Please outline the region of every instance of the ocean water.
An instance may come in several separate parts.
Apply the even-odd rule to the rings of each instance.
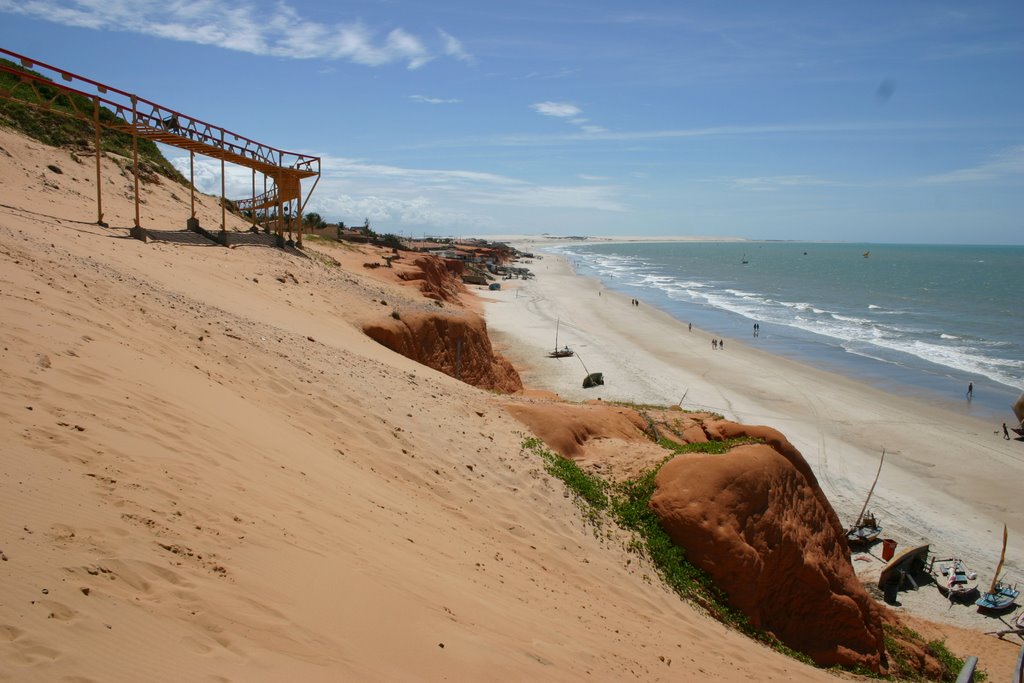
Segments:
[[[1024,389],[1024,246],[885,245],[776,242],[675,242],[669,243],[576,244],[551,249],[567,256],[579,274],[600,279],[604,285],[724,338],[738,339],[770,352],[850,376],[890,392],[941,402],[947,407],[998,422],[1014,423],[1009,406]],[[966,401],[968,382],[974,385],[973,400]],[[759,336],[753,337],[754,322],[760,325]]]

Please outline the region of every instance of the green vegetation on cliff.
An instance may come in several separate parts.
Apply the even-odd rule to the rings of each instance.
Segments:
[[[681,453],[702,453],[723,455],[733,448],[747,443],[761,443],[760,439],[745,437],[721,441],[681,444],[662,437],[657,442],[671,453],[654,467],[634,478],[620,482],[610,482],[579,467],[575,462],[549,450],[539,438],[531,437],[524,440],[522,448],[542,458],[547,473],[562,481],[587,520],[597,528],[608,518],[618,527],[633,534],[627,549],[650,560],[666,585],[682,598],[702,607],[715,618],[782,653],[812,666],[813,660],[785,645],[771,634],[755,629],[746,616],[729,607],[727,597],[702,570],[688,561],[685,549],[677,545],[663,528],[649,502],[656,489],[655,479],[662,466]],[[954,682],[964,662],[948,650],[943,641],[927,642],[918,634],[909,629],[885,624],[885,647],[889,661],[889,676],[881,676],[866,669],[856,669],[853,673],[881,680],[926,681],[924,662],[909,655],[910,648],[916,648],[938,662],[940,671],[938,680],[947,683]],[[986,680],[985,672],[978,671],[974,680]]]
[[[0,126],[8,127],[51,146],[92,149],[95,133],[92,122],[68,114],[76,111],[89,112],[93,110],[92,99],[80,95],[61,92],[60,88],[36,82],[37,95],[24,84],[15,89],[21,79],[6,71],[0,71],[0,96],[0,116]],[[138,138],[138,153],[143,171],[151,171],[184,185],[188,182],[161,153],[156,143],[148,139]],[[101,127],[101,147],[103,151],[129,158],[132,156],[132,135]],[[117,119],[111,111],[100,106],[100,123],[112,123]],[[25,73],[40,76],[6,59],[0,59],[0,65]],[[26,104],[19,104],[17,100],[38,104],[52,102],[50,111]],[[13,99],[6,97],[11,92]]]

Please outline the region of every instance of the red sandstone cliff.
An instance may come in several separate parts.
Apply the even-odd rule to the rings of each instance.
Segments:
[[[842,525],[801,454],[777,430],[717,420],[709,415],[668,411],[646,411],[645,417],[628,407],[609,405],[521,404],[515,401],[506,408],[560,454],[615,478],[633,477],[661,463],[667,452],[650,441],[650,425],[673,440],[691,443],[748,436],[763,439],[764,444],[736,447],[724,455],[680,454],[660,469],[651,505],[671,539],[686,550],[689,560],[704,570],[727,595],[730,605],[747,616],[755,627],[773,633],[779,640],[823,665],[865,666],[877,672],[887,669],[881,624],[886,612],[867,595],[849,563]]]
[[[746,432],[769,437],[769,443],[736,447],[724,455],[680,455],[660,469],[651,505],[672,539],[686,550],[690,560],[709,574],[728,597],[730,605],[747,615],[755,627],[773,633],[780,641],[822,665],[865,666],[876,672],[886,668],[882,628],[883,613],[858,581],[849,560],[840,523],[802,457],[777,431],[719,422],[716,426],[733,436]]]
[[[508,361],[493,351],[483,318],[471,313],[447,314],[443,313],[403,312],[398,319],[392,317],[364,325],[364,332],[379,343],[409,358],[474,386],[509,393],[521,391],[523,387],[519,375]]]
[[[460,303],[460,295],[466,292],[466,287],[456,276],[449,272],[444,262],[437,257],[422,255],[412,260],[410,266],[401,266],[397,276],[402,280],[409,282],[418,282],[420,290],[424,297],[448,303]]]

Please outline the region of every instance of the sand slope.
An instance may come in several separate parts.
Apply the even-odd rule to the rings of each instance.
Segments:
[[[466,680],[832,680],[831,676],[768,651],[698,614],[650,579],[651,570],[582,523],[572,502],[519,447],[525,430],[490,395],[414,364],[362,336],[361,323],[404,306],[420,306],[416,293],[325,261],[255,245],[224,249],[183,235],[148,245],[126,237],[133,213],[127,178],[105,161],[106,229],[95,226],[89,158],[82,161],[0,130],[0,551],[0,679],[53,681]],[[175,231],[188,215],[187,192],[164,184],[144,188],[143,226]],[[219,225],[219,208],[204,199],[199,216],[208,228]]]

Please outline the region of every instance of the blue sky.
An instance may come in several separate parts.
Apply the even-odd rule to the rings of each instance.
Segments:
[[[608,235],[690,235],[777,239],[942,243],[1024,244],[1024,2],[612,2],[596,0],[495,3],[472,1],[353,0],[346,2],[236,0],[0,0],[0,46],[113,85],[280,148],[322,156],[323,176],[307,207],[328,219],[360,224],[368,217],[376,230],[417,236],[528,233]],[[228,172],[228,196],[247,197],[251,183],[247,169]],[[202,162],[199,177],[205,190],[220,192],[219,162]]]

